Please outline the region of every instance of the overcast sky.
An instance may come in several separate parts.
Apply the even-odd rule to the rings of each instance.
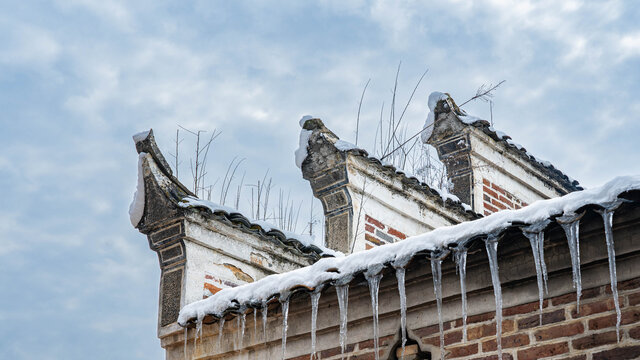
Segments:
[[[449,92],[458,103],[470,98],[480,85],[507,80],[495,93],[493,115],[496,128],[504,131],[538,157],[548,160],[587,187],[597,186],[617,175],[639,174],[640,96],[640,8],[634,1],[431,1],[431,6],[410,2],[321,1],[312,6],[300,2],[170,1],[64,0],[56,1],[3,1],[0,11],[0,359],[157,359],[163,356],[156,334],[159,270],[156,254],[148,249],[147,239],[130,225],[127,212],[136,185],[137,159],[131,135],[153,127],[163,152],[171,152],[177,124],[192,129],[223,131],[211,148],[208,183],[216,182],[234,157],[246,158],[241,167],[249,184],[269,170],[274,182],[308,206],[310,190],[294,163],[301,115],[319,116],[342,139],[353,142],[358,101],[366,81],[371,80],[362,108],[360,144],[370,148],[382,103],[389,104],[396,68],[401,61],[398,96],[404,104],[421,73],[429,70],[405,116],[409,131],[419,131],[427,115],[426,98],[431,91]],[[472,114],[488,119],[489,105],[475,101],[464,108]],[[180,171],[187,175],[189,158],[185,158]],[[185,133],[184,153],[191,142]]]

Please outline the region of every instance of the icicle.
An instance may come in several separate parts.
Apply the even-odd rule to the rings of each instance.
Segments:
[[[221,350],[223,333],[224,323],[225,325],[225,318],[223,317],[221,317],[219,321],[219,326],[218,341],[218,345],[217,343],[218,350]]]
[[[203,323],[203,319],[199,316],[197,321],[196,322],[196,327],[193,345],[193,352],[192,357],[196,354],[197,346],[197,341],[199,337],[200,334],[201,336],[202,327]]]
[[[398,286],[400,302],[401,326],[401,334],[402,338],[401,343],[402,348],[401,359],[404,358],[406,341],[407,341],[406,321],[407,317],[406,313],[407,313],[406,295],[405,284],[406,267],[409,262],[412,258],[410,257],[403,257],[395,260],[393,264],[396,270],[396,275]]]
[[[405,279],[405,268],[400,267],[396,269],[396,275],[398,286],[400,301],[401,325],[401,333],[402,339],[401,343],[402,349],[401,358],[404,358],[405,348],[406,343],[407,339],[406,330],[406,306]]]
[[[378,294],[380,283],[382,276],[381,269],[382,271],[382,266],[376,266],[366,271],[365,276],[369,286],[372,307],[373,317],[373,327],[375,359],[379,360],[379,347],[378,340],[379,342],[378,325]]]
[[[285,294],[280,296],[280,301],[282,308],[283,321],[282,328],[282,359],[284,360],[286,355],[286,342],[288,326],[288,322],[289,300],[289,294]]]
[[[263,300],[262,303],[261,315],[262,315],[263,338],[265,344],[267,341],[267,330],[266,332],[267,326],[267,325],[268,305],[267,300]]]
[[[542,316],[544,296],[544,292],[547,291],[547,279],[546,266],[544,258],[544,230],[550,222],[549,220],[544,220],[544,221],[534,224],[522,229],[525,236],[529,239],[533,254],[537,277],[538,292],[539,298],[539,324],[542,325]]]
[[[433,284],[434,286],[434,292],[436,299],[438,317],[440,344],[440,349],[441,359],[444,360],[444,339],[442,313],[442,285],[441,280],[442,274],[441,269],[442,259],[441,254],[432,253],[431,264]]]
[[[614,211],[622,204],[623,200],[618,200],[608,204],[603,204],[604,210],[595,210],[602,215],[603,219],[608,256],[611,289],[616,312],[616,327],[617,341],[620,342],[620,334],[621,314],[618,295],[617,282],[614,241],[613,239],[612,226]]]
[[[501,344],[502,326],[502,299],[501,286],[499,278],[499,273],[497,253],[498,241],[498,234],[493,233],[489,234],[485,242],[486,249],[488,256],[491,274],[492,282],[494,289],[494,295],[496,307],[496,336],[498,355],[498,359],[502,359],[502,348]]]
[[[568,243],[572,265],[573,282],[573,286],[576,290],[577,298],[577,302],[576,310],[579,314],[580,306],[580,301],[582,290],[580,265],[579,238],[579,222],[584,213],[577,215],[573,213],[570,213],[560,217],[556,218],[556,220],[562,227],[566,235]]]
[[[253,310],[253,321],[254,327],[253,336],[252,336],[254,340],[253,341],[255,342],[257,338],[257,308],[254,307]]]
[[[322,286],[318,286],[310,295],[311,299],[312,310],[311,317],[311,353],[310,358],[311,360],[315,359],[316,349],[316,328],[317,316],[319,301],[321,294]]]
[[[184,329],[184,346],[183,350],[184,354],[184,360],[187,360],[187,345],[188,333],[188,329],[186,326]]]
[[[455,260],[457,269],[459,274],[461,294],[462,306],[462,313],[463,331],[462,338],[463,342],[466,342],[467,336],[467,307],[466,284],[466,273],[467,251],[466,247],[463,246],[456,249],[455,256]]]
[[[346,347],[347,333],[348,311],[348,301],[349,285],[348,281],[344,281],[346,283],[335,286],[338,302],[340,314],[340,320],[339,339],[341,350],[342,358],[344,358],[344,354]]]
[[[244,311],[241,316],[241,327],[240,325],[241,330],[240,332],[239,347],[242,348],[244,339],[246,322],[246,314]]]

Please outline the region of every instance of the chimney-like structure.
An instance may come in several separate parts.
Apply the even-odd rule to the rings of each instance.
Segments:
[[[479,216],[469,207],[452,198],[433,189],[389,165],[383,165],[378,159],[369,157],[366,151],[340,139],[324,125],[320,119],[312,118],[303,121],[298,159],[304,178],[309,181],[315,197],[322,201],[325,217],[325,234],[326,246],[346,254],[370,248],[374,246],[400,241],[409,236],[420,234],[438,227],[450,225],[474,219]]]
[[[430,113],[424,131],[423,140],[436,148],[440,159],[445,165],[449,179],[453,184],[452,192],[462,201],[471,205],[474,211],[485,215],[504,209],[517,209],[537,200],[561,196],[570,192],[582,189],[579,184],[555,168],[548,162],[537,159],[526,151],[524,147],[512,141],[510,137],[503,133],[494,129],[488,122],[468,115],[458,107],[449,95],[435,92],[429,96]]]

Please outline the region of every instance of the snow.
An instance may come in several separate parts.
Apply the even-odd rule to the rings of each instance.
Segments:
[[[241,304],[260,303],[278,293],[287,293],[293,288],[301,285],[310,288],[314,288],[324,283],[352,276],[373,266],[390,263],[398,259],[409,258],[422,251],[431,251],[445,247],[449,244],[454,243],[501,230],[516,222],[528,224],[534,224],[558,214],[570,214],[586,204],[606,204],[616,200],[620,193],[633,189],[640,190],[640,175],[618,177],[599,187],[571,193],[562,197],[534,202],[528,206],[518,210],[505,210],[477,220],[439,228],[427,233],[411,237],[403,241],[384,245],[365,251],[352,254],[348,256],[322,259],[312,265],[286,273],[270,275],[258,281],[233,288],[226,288],[208,298],[187,305],[181,310],[178,321],[183,326],[192,318],[201,318],[206,314],[213,314],[219,316],[236,302]]]
[[[307,150],[308,142],[312,132],[311,130],[301,129],[299,137],[299,146],[295,153],[295,161],[297,168],[301,168],[302,164],[308,155]]]
[[[435,120],[434,115],[434,110],[437,105],[438,101],[445,100],[445,101],[449,98],[445,93],[439,92],[432,92],[428,98],[428,102],[429,112],[423,128],[423,131],[421,135],[421,139],[423,143],[427,143],[428,140],[432,133],[433,129],[433,125]]]
[[[342,140],[337,140],[334,145],[338,150],[343,151],[347,151],[355,149],[359,149],[356,145],[346,141]]]
[[[129,208],[129,214],[131,223],[135,228],[138,225],[144,213],[145,198],[144,177],[142,166],[143,160],[147,155],[147,153],[141,152],[138,158],[138,176],[136,190]],[[134,141],[138,135],[143,134],[141,133],[134,135]]]
[[[134,142],[137,143],[144,140],[149,136],[150,130],[146,130],[148,131],[144,131],[134,134],[133,137]]]
[[[276,230],[282,232],[287,238],[296,240],[305,246],[313,245],[321,249],[324,254],[335,256],[345,256],[340,252],[329,248],[317,243],[314,237],[310,235],[299,234],[284,230],[279,229],[278,227],[268,222],[261,220],[254,220],[242,212],[233,208],[208,201],[199,199],[191,196],[187,196],[181,200],[181,201],[178,205],[183,208],[198,207],[203,207],[207,208],[213,212],[223,211],[229,214],[239,214],[248,219],[251,223],[259,225],[265,232]]]
[[[478,117],[469,115],[457,115],[458,119],[464,123],[470,125],[471,125],[481,120],[483,120]]]

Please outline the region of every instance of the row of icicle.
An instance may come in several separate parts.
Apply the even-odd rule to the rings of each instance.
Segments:
[[[548,292],[547,284],[548,278],[544,255],[544,230],[551,220],[546,220],[523,228],[523,234],[530,242],[536,270],[539,299],[539,324],[542,325],[542,312],[544,293]],[[579,313],[582,288],[580,266],[579,237],[579,224],[583,214],[570,213],[555,219],[565,231],[571,257],[573,286],[577,294],[577,310]],[[616,314],[616,332],[619,340],[621,316],[618,295],[614,245],[612,229],[612,221],[614,212],[624,200],[617,200],[603,206],[603,210],[596,210],[603,218],[609,265],[610,279]],[[497,248],[499,239],[499,232],[488,234],[484,240],[489,262],[496,308],[496,334],[498,358],[502,359],[501,335],[502,331],[502,296],[498,270]],[[438,316],[440,352],[440,358],[444,359],[444,339],[442,313],[442,297],[441,266],[443,260],[452,250],[433,251],[430,258]],[[383,266],[378,264],[366,271],[365,276],[369,286],[373,317],[373,335],[375,359],[379,360],[378,307],[378,294]],[[350,277],[335,284],[340,314],[339,321],[339,341],[343,360],[347,344],[348,298]],[[467,256],[467,248],[461,245],[453,249],[456,266],[459,277],[462,305],[463,341],[467,340],[466,264]],[[400,301],[402,358],[407,340],[406,321],[407,307],[405,289],[405,268],[410,258],[396,260],[393,264],[396,270]],[[316,325],[319,301],[323,286],[317,286],[311,294],[311,345],[310,360],[316,359]],[[281,294],[280,299],[283,317],[282,332],[282,359],[286,358],[286,342],[288,326],[288,315],[290,294]],[[241,329],[237,343],[242,348],[245,331],[246,315],[242,308],[237,320],[237,326]],[[266,343],[268,303],[263,299],[261,308],[263,337]],[[194,341],[194,354],[196,349],[198,337],[202,335],[202,319],[198,319]],[[219,323],[218,348],[220,348],[225,319],[221,316]],[[257,327],[257,309],[253,309],[254,335]],[[187,359],[187,328],[185,327],[184,355]]]

